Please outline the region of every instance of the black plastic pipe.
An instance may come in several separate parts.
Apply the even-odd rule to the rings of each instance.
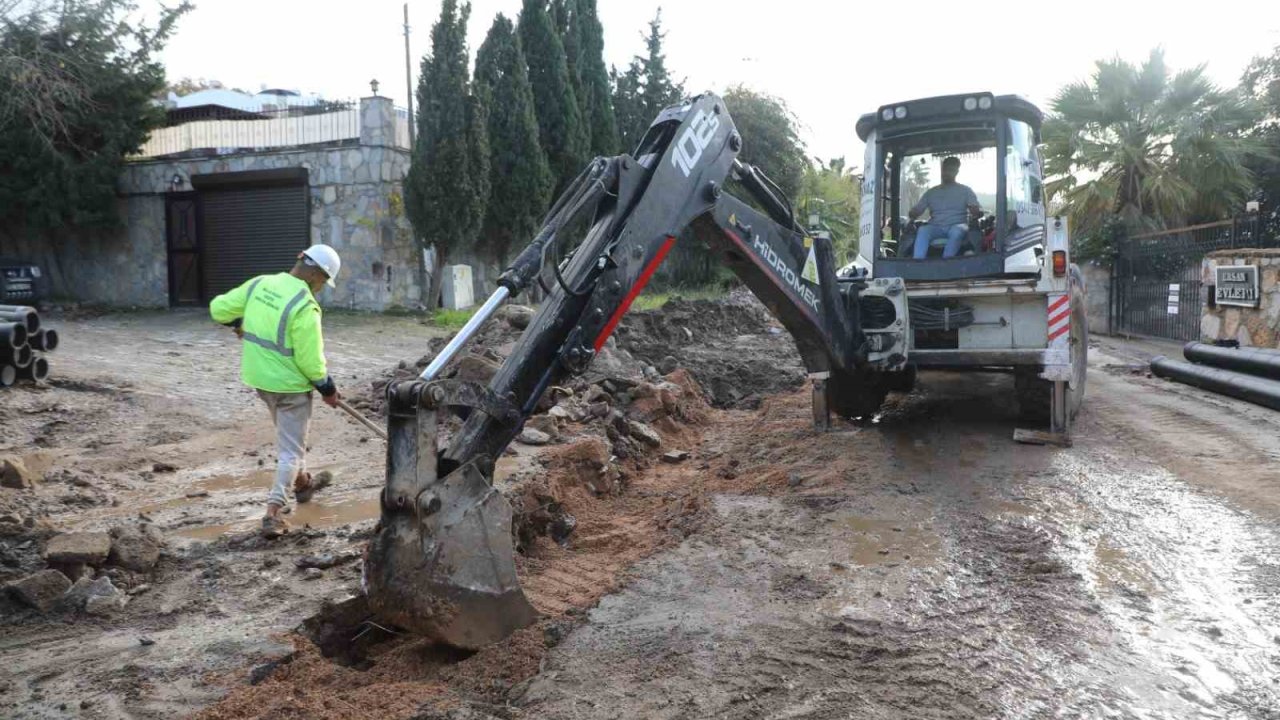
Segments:
[[[39,330],[40,326],[40,320],[38,314],[34,309],[17,307],[15,310],[6,310],[0,309],[0,322],[15,322],[24,324],[28,333],[33,333]],[[16,307],[14,306],[4,306],[7,307]]]
[[[25,345],[15,348],[10,346],[0,345],[0,363],[8,364],[17,367],[24,367],[30,364],[34,356],[30,345]]]
[[[0,364],[0,387],[7,387],[11,386],[16,382],[17,376],[17,370],[14,366],[6,364]]]
[[[1154,374],[1160,377],[1175,380],[1221,394],[1234,397],[1280,411],[1280,381],[1273,380],[1223,369],[1183,362],[1161,356],[1151,360],[1151,368]]]
[[[43,381],[48,377],[49,371],[49,364],[46,358],[40,357],[35,357],[31,363],[25,367],[17,368],[17,374],[18,378],[39,381]]]
[[[26,347],[28,340],[28,329],[24,323],[12,322],[0,322],[0,348],[8,347],[15,348]]]
[[[45,352],[51,352],[55,351],[59,343],[59,336],[55,329],[46,328],[29,335],[28,340],[28,344],[35,350]]]
[[[1184,355],[1188,361],[1211,366],[1250,374],[1274,380],[1280,380],[1280,351],[1262,348],[1231,348],[1193,342],[1184,346]]]

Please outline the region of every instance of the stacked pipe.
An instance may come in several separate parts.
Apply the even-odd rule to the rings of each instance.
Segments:
[[[1152,360],[1151,367],[1154,374],[1163,378],[1171,379],[1274,409],[1280,410],[1280,350],[1257,348],[1231,348],[1192,342],[1184,346],[1184,355],[1189,362],[1182,362],[1161,356]]]
[[[43,354],[54,351],[58,347],[59,337],[55,330],[42,327],[37,309],[26,306],[0,305],[0,387],[10,387],[20,380],[42,381],[48,377],[50,364]]]

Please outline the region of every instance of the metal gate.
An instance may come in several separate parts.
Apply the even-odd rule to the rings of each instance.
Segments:
[[[192,177],[192,183],[199,193],[199,228],[202,293],[204,302],[239,285],[255,275],[287,271],[291,268],[299,252],[308,246],[310,238],[310,206],[306,169],[285,168],[280,170],[228,173]]]
[[[1111,326],[1122,334],[1164,338],[1183,341],[1199,340],[1201,314],[1204,302],[1201,278],[1201,260],[1208,253],[1219,249],[1276,247],[1280,244],[1275,236],[1264,236],[1258,214],[1243,218],[1132,236],[1121,244],[1113,265],[1111,296]]]

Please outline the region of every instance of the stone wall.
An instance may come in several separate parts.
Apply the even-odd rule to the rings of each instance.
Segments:
[[[56,248],[63,279],[61,291],[78,300],[117,306],[165,307],[170,303],[165,221],[166,194],[192,190],[192,177],[236,172],[299,168],[307,170],[310,199],[310,242],[333,245],[343,258],[343,270],[336,288],[324,290],[319,299],[325,306],[372,310],[418,306],[423,298],[418,279],[418,255],[403,207],[403,181],[411,161],[408,151],[395,145],[395,113],[389,98],[367,98],[361,101],[361,139],[338,145],[301,147],[198,157],[157,159],[129,163],[118,178],[122,226],[118,231],[48,239]]]
[[[1201,321],[1201,335],[1204,342],[1223,340],[1235,340],[1242,346],[1280,348],[1280,249],[1254,250],[1237,249],[1212,252],[1202,261],[1202,285],[1205,295],[1204,309]],[[1258,267],[1260,299],[1259,308],[1247,308],[1223,305],[1210,307],[1209,289],[1216,283],[1215,268],[1221,265],[1254,265]]]

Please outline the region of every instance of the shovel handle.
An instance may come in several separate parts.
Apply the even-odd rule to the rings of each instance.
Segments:
[[[339,399],[337,402],[337,407],[358,421],[383,440],[387,440],[387,434],[385,430],[374,423],[343,400]]]

